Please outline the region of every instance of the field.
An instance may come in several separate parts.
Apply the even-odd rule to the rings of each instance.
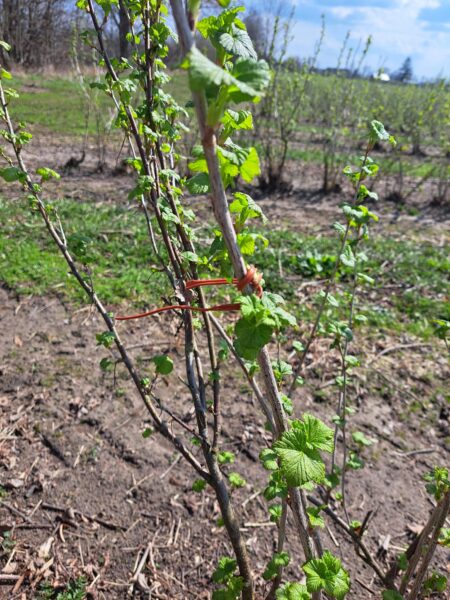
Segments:
[[[165,440],[149,434],[151,423],[116,351],[96,346],[96,335],[105,328],[46,233],[41,217],[17,187],[2,182],[0,189],[0,418],[0,508],[2,535],[0,547],[0,597],[47,600],[146,598],[210,598],[211,576],[221,556],[232,554],[213,491],[192,491],[196,475]],[[315,75],[309,79],[295,126],[289,123],[289,146],[281,175],[263,181],[268,161],[277,161],[284,134],[270,118],[261,123],[255,143],[262,157],[261,185],[238,184],[253,195],[269,221],[253,227],[257,249],[251,260],[264,275],[265,291],[281,293],[297,322],[294,339],[306,340],[317,312],[318,294],[325,289],[339,255],[339,243],[330,226],[340,218],[339,205],[353,194],[342,168],[360,154],[366,117],[381,119],[398,141],[397,149],[374,148],[380,172],[373,186],[380,198],[369,206],[379,216],[365,244],[364,274],[374,282],[359,289],[355,302],[365,319],[356,327],[352,353],[360,362],[348,387],[350,467],[347,478],[347,509],[353,520],[369,520],[364,540],[386,570],[423,527],[434,502],[424,489],[423,476],[437,465],[448,465],[450,442],[449,366],[444,341],[436,336],[435,320],[449,320],[449,128],[441,124],[448,116],[449,91],[445,86],[432,89],[357,81],[351,92],[361,105],[335,107],[332,92],[347,81]],[[109,311],[128,315],[164,304],[172,293],[148,243],[146,222],[135,200],[128,198],[136,177],[123,162],[129,151],[121,133],[112,127],[113,111],[107,98],[81,86],[77,79],[23,74],[15,81],[22,98],[11,108],[14,119],[29,121],[34,138],[23,154],[31,172],[43,164],[63,174],[61,179],[49,182],[45,191],[66,227],[67,242]],[[221,450],[235,453],[235,463],[223,468],[246,476],[244,484],[231,491],[257,575],[257,598],[265,598],[271,585],[260,576],[277,546],[277,525],[269,519],[263,494],[266,478],[257,455],[271,441],[252,389],[236,364],[228,362],[222,367],[223,423]],[[119,324],[120,334],[143,373],[149,373],[154,353],[179,359],[174,372],[158,388],[161,415],[167,406],[180,417],[188,432],[196,425],[183,370],[184,344],[178,320],[166,314]],[[304,367],[304,382],[291,396],[295,414],[312,413],[330,424],[338,398],[339,354],[324,329],[313,343]],[[352,584],[348,599],[380,598],[382,587],[331,519],[323,531],[323,540],[350,572]],[[198,255],[206,255],[216,228],[207,195],[185,197],[186,207],[196,209],[194,228]],[[352,271],[342,263],[335,272],[334,296],[345,299]],[[270,345],[270,353],[297,361],[291,336]],[[450,572],[449,548],[439,547],[432,567],[443,574]],[[176,75],[170,90],[181,103],[188,96],[185,77]],[[301,556],[301,545],[292,530],[287,537],[292,557]],[[227,292],[207,291],[209,305],[228,299]],[[298,558],[284,571],[288,581],[298,579]],[[340,307],[326,309],[326,320],[345,317]],[[231,331],[236,317],[225,313],[223,323]],[[187,156],[196,140],[193,133],[183,149]],[[180,172],[187,174],[187,160],[180,159]],[[107,356],[109,365],[103,371],[98,364]],[[185,117],[194,132],[193,113]],[[70,160],[83,158],[79,165],[69,166]],[[447,598],[445,590],[432,598]]]

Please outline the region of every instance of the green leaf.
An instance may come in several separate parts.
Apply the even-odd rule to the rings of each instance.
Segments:
[[[208,173],[200,173],[186,181],[186,186],[190,193],[195,195],[200,194],[205,194],[209,193],[210,189],[210,181]]]
[[[395,146],[396,144],[394,137],[389,134],[386,130],[382,122],[376,120],[372,120],[369,125],[369,139],[373,144],[377,141],[388,141],[391,145]]]
[[[233,488],[240,488],[245,486],[246,485],[246,481],[239,473],[235,472],[231,472],[228,476],[229,481]]]
[[[11,49],[11,45],[6,42],[2,40],[0,40],[0,47],[7,51],[8,53]]]
[[[278,468],[278,458],[276,453],[270,448],[266,448],[261,451],[259,455],[260,461],[262,462],[264,469],[271,471],[276,471]]]
[[[311,527],[315,528],[316,527],[325,528],[325,523],[324,519],[320,515],[320,511],[327,507],[324,505],[320,507],[308,507],[306,510]]]
[[[253,46],[252,40],[245,29],[242,29],[233,24],[229,32],[222,33],[219,38],[219,43],[228,53],[241,58],[250,58],[257,61],[257,55]]]
[[[52,169],[45,167],[41,167],[36,170],[36,172],[42,179],[42,181],[47,181],[52,178],[59,180],[60,176],[57,172]]]
[[[253,318],[241,318],[236,324],[235,329],[236,339],[234,344],[235,348],[239,355],[247,360],[255,360],[260,350],[271,340],[273,331],[273,325],[264,323],[259,323]]]
[[[270,515],[270,521],[277,523],[280,519],[282,515],[282,505],[280,504],[276,504],[269,506],[268,510]]]
[[[436,572],[433,572],[431,576],[424,582],[423,587],[424,591],[430,593],[442,593],[446,591],[447,585],[447,578],[443,575]]]
[[[274,449],[280,461],[281,470],[289,486],[298,487],[308,482],[323,483],[325,476],[325,466],[320,454],[319,450],[333,452],[333,431],[323,423],[311,415],[305,414],[303,422],[294,420],[291,430],[283,434],[279,441],[274,444]]]
[[[373,444],[373,442],[364,436],[363,432],[358,431],[353,433],[352,434],[352,438],[354,442],[362,446],[369,446]]]
[[[169,375],[173,370],[173,361],[169,356],[165,355],[154,356],[152,360],[156,366],[156,373],[163,375]]]
[[[240,167],[240,174],[244,180],[248,183],[252,182],[255,177],[261,174],[261,169],[258,154],[255,148],[251,147],[249,150],[248,155],[244,163]]]
[[[228,451],[224,451],[218,453],[217,457],[219,464],[223,465],[224,464],[229,464],[234,463],[235,459],[235,457],[234,453]]]
[[[338,600],[344,599],[350,588],[350,579],[348,574],[342,567],[341,561],[335,557],[327,550],[320,559],[313,559],[302,565],[307,578],[307,587],[308,591],[313,592],[323,590],[328,594]]]
[[[443,546],[447,548],[450,548],[450,528],[442,528],[440,532],[438,543]]]
[[[263,61],[252,61],[248,59],[242,59],[238,60],[232,73],[227,71],[216,64],[194,47],[189,53],[183,66],[188,66],[190,83],[192,91],[204,91],[206,87],[213,86],[218,87],[227,86],[231,98],[236,102],[249,101],[257,98],[266,86],[269,80],[269,72],[267,64]]]
[[[352,268],[356,265],[355,257],[352,250],[351,245],[347,244],[344,249],[343,253],[339,256],[343,264],[351,268]]]
[[[382,599],[385,600],[404,600],[404,598],[398,591],[392,590],[387,590],[382,592]]]
[[[202,479],[196,479],[192,485],[192,490],[195,492],[199,493],[203,491],[205,489],[206,485],[206,481]]]
[[[276,595],[276,600],[310,600],[311,597],[305,585],[298,583],[287,583],[282,587],[277,590]]]
[[[102,371],[106,372],[112,370],[114,363],[110,359],[105,357],[106,358],[101,359],[100,363],[100,367]]]
[[[153,433],[153,429],[151,428],[146,428],[142,433],[142,437],[145,439],[149,438]]]
[[[240,215],[239,224],[242,225],[249,219],[254,218],[261,218],[264,223],[268,221],[259,205],[247,194],[240,192],[233,193],[234,200],[229,207],[231,213]]]
[[[233,575],[237,567],[237,563],[236,560],[229,557],[220,557],[218,565],[212,576],[213,582],[218,583],[224,583],[228,581]]]
[[[288,566],[290,559],[288,552],[281,552],[279,553],[275,553],[270,561],[267,566],[263,574],[263,578],[267,581],[271,580],[278,576],[282,568]]]
[[[114,343],[116,338],[114,333],[110,331],[109,331],[104,332],[99,334],[96,334],[97,345],[101,345],[105,347],[106,348],[110,348]]]
[[[0,175],[5,181],[9,183],[17,181],[24,183],[26,180],[26,173],[20,169],[16,167],[5,167],[0,169]]]

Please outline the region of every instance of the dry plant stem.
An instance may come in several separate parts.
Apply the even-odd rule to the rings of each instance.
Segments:
[[[233,355],[241,368],[247,380],[251,386],[266,418],[270,425],[272,433],[275,431],[275,425],[270,407],[266,400],[257,383],[253,377],[251,377],[245,363],[236,351],[234,347],[233,342],[229,336],[227,335],[220,322],[216,317],[210,316],[212,324],[226,343],[230,351]]]
[[[236,279],[242,279],[246,273],[246,266],[238,245],[235,231],[229,210],[226,194],[222,180],[217,155],[217,146],[216,131],[211,127],[207,125],[207,109],[206,100],[203,92],[193,92],[193,99],[196,110],[201,139],[206,159],[211,186],[211,199],[216,220],[221,229],[234,271]],[[276,428],[275,434],[278,438],[286,429],[286,421],[268,351],[264,349],[259,353],[258,360],[267,395],[272,409]],[[290,503],[305,555],[308,560],[315,555],[313,542],[308,532],[305,499],[298,489],[289,489]],[[194,39],[189,24],[189,20],[181,0],[170,0],[184,56],[194,47]],[[249,289],[245,290],[248,294],[253,290]]]
[[[65,243],[50,220],[44,204],[39,195],[35,190],[19,150],[13,142],[13,147],[19,168],[26,174],[26,186],[37,202],[38,209],[45,223],[47,229],[67,263],[72,274],[86,293],[102,317],[109,331],[114,334],[116,346],[123,361],[143,401],[153,420],[156,429],[173,444],[178,451],[183,455],[199,474],[209,482],[211,478],[198,461],[184,445],[182,441],[171,432],[165,421],[161,419],[155,406],[141,384],[141,379],[125,347],[122,342],[111,317],[99,299],[91,286],[83,277],[69,252]],[[14,129],[9,114],[3,88],[0,83],[0,101],[4,114],[9,133],[14,136]]]
[[[219,503],[227,532],[230,538],[244,583],[243,598],[253,600],[253,581],[244,543],[237,520],[231,507],[229,495],[216,459],[216,451],[220,430],[220,409],[219,386],[216,382],[213,387],[214,401],[214,426],[213,449],[207,441],[208,435],[206,413],[206,396],[202,365],[196,345],[191,313],[186,311],[184,315],[185,341],[185,358],[188,381],[194,404],[200,436],[202,440],[202,448],[209,472],[208,482],[214,489]],[[174,270],[182,286],[182,293],[186,292],[182,283],[185,278],[181,263],[161,218],[157,202],[158,188],[155,193],[152,189],[151,196],[152,204]],[[153,175],[157,188],[159,184],[158,171],[155,158],[148,159],[144,144],[139,134],[137,125],[129,106],[124,106],[146,175]],[[101,53],[112,79],[118,81],[117,76],[105,50],[102,30],[95,15],[92,0],[88,0],[90,12],[99,43]],[[214,340],[210,322],[207,317],[205,321],[212,372],[217,372],[217,363],[214,347]],[[152,67],[149,56],[150,38],[147,22],[144,26],[145,30],[147,83],[148,89],[152,84]],[[186,250],[194,250],[181,226],[177,227],[177,232]],[[169,191],[168,198],[172,211],[179,216],[173,197]],[[161,167],[164,168],[164,156],[158,144],[158,155]],[[147,89],[146,94],[147,102],[152,102],[152,93]],[[204,306],[204,299],[200,292],[200,301]]]
[[[450,491],[445,494],[441,502],[436,506],[420,536],[415,552],[409,563],[407,571],[402,581],[400,592],[404,594],[421,559],[415,579],[407,600],[416,600],[419,596],[423,581],[430,563],[435,552],[441,530],[450,511]]]

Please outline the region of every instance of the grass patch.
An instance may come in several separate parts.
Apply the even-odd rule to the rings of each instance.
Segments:
[[[44,77],[39,74],[30,74],[15,76],[10,85],[19,92],[20,97],[11,102],[10,109],[13,120],[44,128],[55,133],[74,136],[93,135],[97,133],[97,116],[103,127],[115,113],[115,108],[112,100],[99,90],[90,90],[91,100],[91,106],[83,93],[79,81],[74,77]],[[189,91],[186,73],[178,71],[168,86],[168,91],[174,95],[175,99],[183,105],[189,100]],[[93,77],[86,77],[87,82],[94,81]]]
[[[368,259],[363,271],[375,280],[375,285],[362,287],[358,293],[358,310],[364,314],[372,326],[400,332],[404,331],[427,338],[433,334],[432,320],[439,318],[450,319],[450,306],[447,300],[450,289],[447,277],[450,268],[449,247],[434,245],[428,242],[389,239],[374,237],[366,242],[364,249]],[[258,265],[264,273],[270,288],[283,294],[300,319],[309,319],[315,312],[311,305],[298,305],[295,298],[296,287],[304,280],[324,280],[333,272],[339,242],[330,233],[330,237],[319,237],[303,236],[291,231],[273,231],[266,234],[270,242],[269,248],[258,257]],[[338,273],[338,289],[350,279],[350,271],[342,265]],[[286,276],[297,279],[286,281]]]
[[[160,297],[166,290],[165,278],[152,267],[154,259],[148,240],[144,218],[140,212],[112,206],[84,203],[71,200],[55,202],[62,221],[65,225],[68,244],[71,252],[85,268],[85,276],[91,279],[100,298],[110,304],[118,304],[126,300],[138,305],[158,302]],[[0,234],[0,279],[10,288],[21,294],[44,294],[50,291],[61,291],[67,298],[76,302],[85,301],[86,297],[68,270],[65,262],[45,230],[41,215],[31,212],[25,202],[16,203],[0,201],[0,219],[3,225]]]
[[[108,304],[117,305],[125,301],[144,307],[158,305],[168,289],[165,277],[152,266],[156,263],[149,243],[143,215],[139,211],[110,205],[64,200],[56,204],[66,230],[69,247],[72,253],[85,268],[86,277],[91,277],[100,298]],[[366,243],[365,251],[368,257],[364,272],[375,279],[375,285],[362,287],[358,294],[358,310],[365,314],[370,324],[379,329],[408,332],[426,338],[432,335],[432,321],[437,318],[450,319],[448,274],[450,267],[448,246],[440,246],[425,242],[374,237]],[[52,291],[62,293],[70,300],[78,303],[86,300],[46,232],[40,215],[31,212],[25,202],[0,202],[0,219],[3,224],[0,234],[0,280],[20,294],[46,294]],[[304,281],[324,280],[333,272],[338,242],[334,236],[318,237],[302,235],[292,231],[275,231],[264,232],[270,243],[269,248],[255,255],[255,262],[265,275],[267,289],[282,293],[301,322],[313,318],[315,309],[311,301],[299,305],[295,292],[298,285]],[[338,289],[349,281],[350,274],[345,267],[340,267],[338,277]]]

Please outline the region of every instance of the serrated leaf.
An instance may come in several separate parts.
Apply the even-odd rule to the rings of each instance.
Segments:
[[[257,55],[253,46],[253,42],[245,29],[242,29],[233,24],[230,31],[221,34],[219,38],[219,43],[228,53],[241,58],[250,58],[257,61]]]
[[[288,552],[281,552],[279,553],[275,553],[266,568],[263,574],[263,578],[267,581],[269,581],[277,577],[281,569],[289,565],[290,559]]]
[[[219,559],[218,566],[212,576],[213,582],[218,583],[223,583],[232,577],[236,569],[237,565],[236,560],[229,557],[222,557]]]
[[[310,560],[302,566],[307,578],[307,589],[311,592],[322,590],[337,600],[342,600],[346,595],[350,588],[350,579],[348,574],[342,567],[341,561],[332,555],[329,551],[325,551],[322,558]]]
[[[192,91],[204,91],[206,87],[213,86],[219,87],[226,86],[229,88],[230,97],[236,102],[248,101],[258,98],[266,86],[269,80],[269,72],[267,64],[263,61],[253,61],[249,59],[239,59],[236,63],[232,73],[227,71],[216,64],[194,47],[188,54],[186,64],[189,69],[189,78]]]
[[[274,449],[280,460],[281,470],[289,486],[297,487],[301,486],[308,482],[323,483],[325,476],[325,465],[318,450],[333,451],[333,431],[320,421],[311,415],[305,414],[304,421],[294,421],[292,430],[284,433],[279,441],[274,444]]]
[[[276,591],[276,600],[310,600],[311,598],[310,594],[307,589],[305,585],[298,583],[288,583]]]
[[[263,465],[266,470],[275,471],[278,469],[278,458],[276,453],[270,448],[266,448],[260,452],[259,457]]]
[[[200,173],[186,181],[186,186],[190,193],[195,195],[200,194],[206,194],[210,192],[210,181],[208,173]]]
[[[235,472],[231,472],[228,476],[229,481],[232,486],[232,487],[239,488],[243,487],[246,485],[246,481],[239,473]]]

